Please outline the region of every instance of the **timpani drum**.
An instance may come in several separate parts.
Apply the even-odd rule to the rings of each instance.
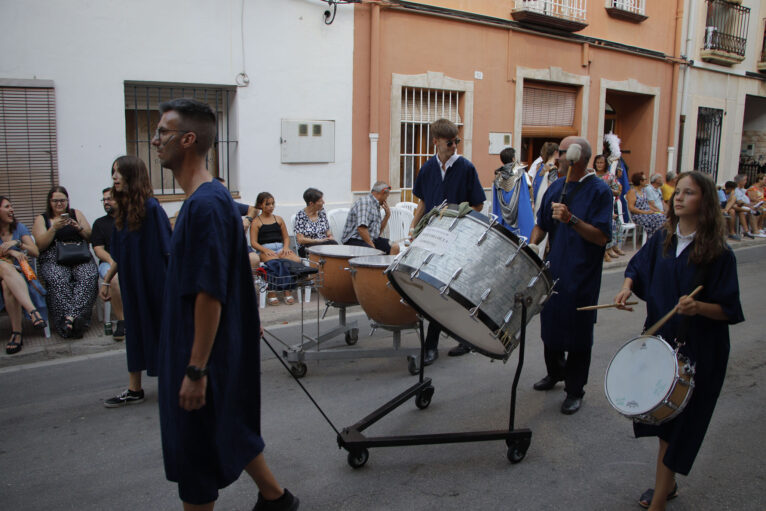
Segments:
[[[692,394],[694,383],[694,368],[685,357],[676,351],[662,337],[642,335],[627,342],[615,355],[608,366],[605,378],[605,393],[609,402],[619,413],[638,422],[657,425],[670,420],[678,415],[683,410]]]
[[[521,302],[527,306],[527,323],[539,312],[551,293],[553,285],[547,266],[525,242],[492,219],[473,211],[464,216],[435,215],[411,245],[398,255],[386,272],[393,286],[416,310],[432,321],[438,322],[449,335],[469,345],[476,351],[492,358],[506,360],[518,344],[518,334],[521,328]]]
[[[313,266],[317,267],[322,275],[322,282],[318,289],[319,293],[327,300],[339,305],[354,305],[358,304],[350,273],[345,269],[349,267],[349,259],[356,257],[378,255],[384,254],[380,250],[369,247],[365,247],[346,245],[321,245],[307,248],[308,257]]]
[[[393,261],[396,256],[384,255],[356,257],[349,260],[350,269],[354,291],[359,303],[369,318],[379,325],[385,327],[397,327],[417,324],[417,315],[415,310],[407,304],[403,303],[401,295],[391,287],[384,271]]]

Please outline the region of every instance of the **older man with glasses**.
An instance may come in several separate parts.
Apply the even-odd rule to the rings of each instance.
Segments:
[[[435,153],[419,170],[412,193],[418,201],[410,231],[412,233],[415,227],[426,212],[446,201],[451,204],[466,202],[475,210],[481,212],[486,197],[474,165],[467,159],[456,152],[461,140],[458,136],[458,128],[451,120],[441,118],[430,124],[430,133]],[[438,357],[438,344],[441,327],[436,322],[430,321],[425,342],[425,352],[424,365],[431,365]],[[461,356],[471,351],[468,346],[460,344],[449,351],[449,356]]]

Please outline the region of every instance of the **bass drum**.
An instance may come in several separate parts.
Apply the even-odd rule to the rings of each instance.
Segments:
[[[348,245],[322,245],[310,247],[307,250],[312,266],[317,267],[321,276],[318,291],[325,299],[337,305],[354,305],[358,303],[349,271],[349,260],[355,257],[384,254],[380,250],[369,247],[364,247]]]
[[[638,422],[657,425],[670,420],[682,412],[692,394],[694,369],[686,358],[674,350],[662,337],[652,336],[639,336],[629,341],[619,349],[608,366],[605,378],[605,393],[610,405],[623,415]]]
[[[395,257],[388,255],[356,257],[349,260],[354,290],[358,301],[369,318],[381,326],[397,327],[417,324],[417,315],[414,309],[408,305],[401,303],[402,296],[391,287],[383,271],[393,262]]]
[[[518,333],[521,328],[521,300],[527,305],[527,323],[539,312],[551,293],[553,284],[547,268],[532,249],[504,227],[480,213],[473,211],[462,217],[436,215],[431,218],[427,226],[406,250],[398,255],[386,272],[395,289],[419,312],[432,321],[438,322],[449,335],[471,346],[476,351],[492,358],[506,360],[518,344]]]

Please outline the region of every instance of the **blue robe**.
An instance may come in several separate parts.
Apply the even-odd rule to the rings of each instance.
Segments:
[[[507,203],[512,199],[514,190],[507,192],[503,190],[498,190],[495,184],[493,184],[492,203],[492,213],[498,217],[498,222],[515,234],[529,239],[535,223],[534,211],[531,203],[528,199],[529,195],[529,189],[526,178],[523,176],[519,180],[519,185],[521,197],[518,204],[517,228],[513,228],[504,221],[500,203],[497,199],[499,192],[502,196],[504,201]]]
[[[538,193],[544,177],[547,177],[547,174],[542,174],[542,167],[546,164],[541,161],[538,166],[536,170],[535,176],[532,183],[533,189],[533,198],[536,203],[538,194]]]
[[[575,308],[598,303],[605,247],[587,241],[574,231],[572,227],[552,219],[552,202],[559,202],[565,178],[561,177],[546,190],[538,215],[538,226],[549,234],[550,251],[547,259],[550,263],[550,271],[554,280],[558,280],[554,288],[556,292],[546,303],[541,313],[541,337],[548,348],[556,350],[575,351],[589,350],[593,341],[593,326],[596,320],[596,311],[577,312]],[[568,183],[567,188],[567,202],[570,212],[581,220],[601,230],[609,241],[611,237],[612,207],[612,193],[609,187],[600,179],[592,175],[584,180],[578,191],[578,183]]]
[[[687,476],[703,440],[725,377],[730,345],[728,325],[742,322],[744,318],[740,303],[736,259],[729,247],[710,264],[706,279],[702,282],[703,288],[694,299],[704,302],[720,304],[729,321],[718,321],[697,315],[691,318],[685,342],[680,351],[696,364],[695,385],[692,395],[684,410],[674,419],[658,426],[634,423],[635,436],[658,436],[670,444],[662,462],[673,471]],[[676,259],[676,244],[675,235],[667,257],[662,253],[666,232],[664,228],[653,235],[628,264],[625,275],[633,280],[633,293],[647,303],[646,329],[675,307],[680,297],[690,293],[695,287],[698,266],[688,260],[694,244],[689,245]],[[681,321],[689,317],[676,314],[656,333],[674,346]]]
[[[171,227],[166,213],[157,200],[152,197],[147,200],[145,206],[146,215],[140,229],[133,231],[128,229],[127,222],[123,223],[123,229],[113,228],[110,245],[110,254],[118,266],[119,282],[124,310],[126,330],[126,352],[129,372],[138,372],[144,370],[151,376],[157,376],[157,357],[162,316],[163,293],[170,248]]]
[[[623,169],[622,174],[618,181],[620,182],[622,188],[619,199],[621,202],[623,214],[623,223],[629,223],[628,210],[628,206],[627,201],[625,197],[630,188],[630,181],[628,177],[628,168],[624,161],[621,157],[617,164]]]
[[[178,482],[180,497],[186,502],[200,504],[217,499],[217,491],[236,480],[246,465],[262,452],[264,445],[260,435],[260,324],[252,276],[241,219],[226,188],[215,180],[203,184],[186,200],[179,213],[171,241],[171,253],[165,290],[164,319],[160,344],[159,401],[164,461],[167,479]],[[188,413],[179,407],[179,392],[190,357],[194,336],[194,303],[199,292],[207,293],[222,303],[221,318],[207,366],[209,370],[205,407]]]

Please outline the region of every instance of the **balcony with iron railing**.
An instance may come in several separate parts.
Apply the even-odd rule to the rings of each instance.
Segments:
[[[743,61],[745,56],[750,9],[734,3],[722,0],[707,0],[707,13],[703,48],[700,55],[703,61],[730,66]]]
[[[641,22],[647,19],[645,8],[646,0],[606,0],[606,4],[605,7],[607,12],[611,17],[633,22]]]
[[[515,6],[511,13],[513,19],[521,23],[554,28],[569,32],[577,32],[587,27],[586,16],[586,6],[587,0],[515,0]]]
[[[766,72],[766,28],[765,26],[764,33],[762,47],[761,55],[758,64],[757,62],[757,67],[759,72]]]

